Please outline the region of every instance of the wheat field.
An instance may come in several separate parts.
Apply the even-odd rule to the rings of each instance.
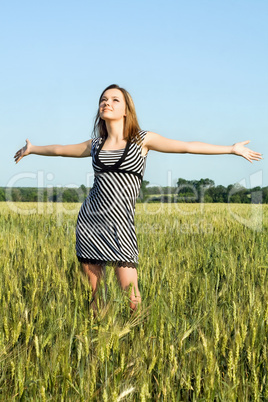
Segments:
[[[1,232],[0,333],[0,400],[39,401],[261,401],[268,401],[268,342],[268,290],[267,286],[268,268],[268,209],[267,205],[209,204],[138,204],[136,208],[136,225],[140,257],[138,269],[140,289],[143,301],[142,310],[131,316],[128,295],[119,290],[112,266],[107,267],[107,294],[103,282],[99,290],[102,301],[99,316],[95,318],[90,308],[91,290],[81,271],[75,255],[75,226],[79,204],[14,204],[0,203]]]

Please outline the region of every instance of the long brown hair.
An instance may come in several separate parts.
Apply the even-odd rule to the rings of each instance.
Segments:
[[[135,109],[134,103],[130,94],[124,89],[115,84],[113,84],[104,89],[99,99],[99,105],[103,96],[106,90],[113,89],[117,89],[121,91],[124,97],[126,105],[126,115],[124,119],[124,128],[123,137],[129,142],[139,142],[139,131],[141,130],[138,121]],[[108,134],[105,121],[100,118],[99,108],[95,119],[93,131],[93,138],[107,138]]]

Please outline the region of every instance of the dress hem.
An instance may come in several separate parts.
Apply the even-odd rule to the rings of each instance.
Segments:
[[[87,258],[81,257],[77,255],[78,261],[81,263],[91,264],[104,266],[109,263],[116,266],[117,267],[126,267],[137,268],[138,264],[138,263],[131,262],[125,261],[120,261],[104,260],[100,260],[91,258]]]

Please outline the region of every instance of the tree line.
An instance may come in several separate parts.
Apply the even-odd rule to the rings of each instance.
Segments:
[[[175,186],[171,187],[154,186],[150,186],[149,181],[143,180],[139,197],[137,202],[157,202],[172,203],[176,202],[197,203],[203,202],[208,203],[258,203],[268,203],[268,187],[255,187],[251,189],[247,189],[239,184],[231,184],[226,187],[222,185],[215,186],[214,181],[210,179],[190,180],[179,178]],[[47,188],[25,187],[14,187],[10,188],[4,187],[0,187],[0,201],[25,202],[83,202],[88,194],[90,189],[83,185],[78,188],[55,187]]]
[[[147,187],[149,183],[147,182],[145,186],[142,186],[141,193],[144,187],[144,197],[147,202],[175,202],[198,203],[202,202],[209,203],[247,203],[245,204],[253,203],[257,204],[264,203],[268,203],[268,187],[255,187],[251,189],[248,189],[238,183],[229,185],[226,187],[222,185],[218,185],[216,186],[214,181],[210,179],[190,180],[179,178],[175,187]]]

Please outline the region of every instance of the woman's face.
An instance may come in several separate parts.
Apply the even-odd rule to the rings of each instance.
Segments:
[[[114,89],[110,89],[104,92],[104,93],[101,98],[99,106],[99,112],[101,119],[105,120],[119,120],[123,119],[126,114],[126,104],[123,93],[119,90],[115,88]]]

